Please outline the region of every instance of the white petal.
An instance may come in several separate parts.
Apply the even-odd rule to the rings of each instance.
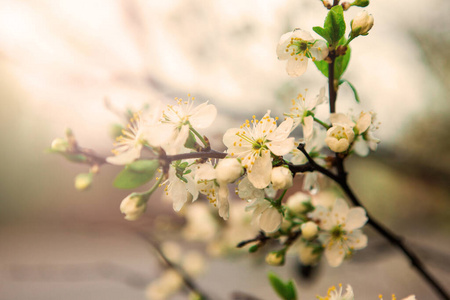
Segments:
[[[107,162],[114,165],[125,165],[130,163],[139,158],[142,146],[141,144],[140,146],[129,149],[131,150],[126,151],[114,156],[108,157],[106,159]]]
[[[351,127],[355,126],[355,123],[348,118],[345,114],[339,113],[334,113],[330,114],[330,120],[334,127],[334,124],[339,124],[346,125]]]
[[[359,134],[361,134],[367,130],[371,124],[371,118],[372,118],[370,113],[363,113],[358,120],[356,124],[356,128],[358,129]]]
[[[303,136],[305,143],[309,143],[313,136],[313,126],[314,120],[312,116],[308,116],[303,119],[304,123],[303,126]]]
[[[335,267],[339,266],[342,262],[345,256],[345,253],[338,243],[333,243],[331,247],[327,245],[326,244],[325,254],[325,258],[326,256],[328,262],[331,267]]]
[[[325,142],[331,150],[338,153],[343,152],[347,150],[349,146],[349,142],[347,139],[343,139],[337,140],[336,138],[328,137],[326,139],[325,137]]]
[[[293,77],[297,77],[300,76],[305,73],[308,64],[308,60],[305,56],[299,55],[294,55],[289,58],[287,63],[286,70],[289,76]]]
[[[196,112],[189,118],[189,121],[194,128],[205,128],[211,125],[215,119],[217,115],[217,110],[215,106],[211,104],[210,104],[202,106],[202,107]]]
[[[227,148],[233,147],[234,142],[238,141],[239,139],[239,138],[236,134],[241,131],[242,131],[242,129],[236,128],[229,128],[225,133],[223,137],[223,142]]]
[[[167,143],[169,139],[170,139],[173,132],[174,128],[172,124],[158,124],[160,125],[153,126],[147,131],[143,134],[143,138],[152,146],[154,147],[158,147],[162,145]]]
[[[273,207],[268,207],[262,214],[260,220],[260,226],[262,230],[268,233],[270,233],[274,232],[278,230],[281,224],[282,220],[282,216],[277,209]]]
[[[264,151],[262,155],[256,159],[254,164],[251,169],[248,173],[248,178],[254,187],[261,189],[266,187],[270,184],[270,180],[272,165],[270,153],[269,151]]]
[[[314,39],[311,34],[307,31],[298,28],[294,30],[292,34],[292,37],[299,38],[305,41],[311,42],[315,40]]]
[[[364,141],[360,136],[353,144],[352,148],[356,154],[362,157],[364,157],[368,155],[369,153],[369,146],[366,141]]]
[[[228,202],[229,191],[228,187],[226,184],[220,186],[218,196],[218,200],[219,216],[221,216],[224,220],[228,220],[229,216],[229,200]]]
[[[175,181],[170,183],[172,183],[171,187],[170,192],[169,194],[173,201],[173,209],[176,211],[180,211],[184,204],[187,200],[187,192],[186,188],[185,183],[180,180],[173,180]]]
[[[322,60],[328,56],[328,49],[327,45],[324,41],[320,40],[316,42],[313,47],[310,48],[311,56],[317,60]]]
[[[347,219],[345,222],[345,227],[344,225],[345,230],[350,231],[360,228],[364,226],[368,220],[367,216],[366,215],[366,211],[361,207],[354,207],[349,210],[347,215]]]
[[[268,135],[268,138],[272,140],[283,140],[287,138],[292,131],[293,130],[294,120],[291,118],[286,118],[286,120],[281,123],[278,127],[273,133]]]
[[[361,232],[363,231],[359,230],[355,230],[352,234],[346,236],[348,237],[347,241],[347,244],[348,246],[353,248],[356,250],[362,249],[366,247],[368,242],[368,239],[366,235]]]
[[[293,138],[289,138],[283,141],[278,141],[271,142],[267,145],[270,150],[271,151],[276,155],[280,156],[284,155],[288,153],[295,148],[295,139]]]
[[[349,214],[349,207],[347,203],[342,199],[336,199],[336,200],[333,207],[331,212],[331,216],[334,220],[333,224],[340,224],[344,223],[347,219],[347,215]]]
[[[292,32],[289,32],[282,35],[278,43],[276,51],[277,55],[280,60],[286,60],[290,58],[291,56],[289,50],[287,53],[286,50],[288,45],[289,45],[292,34]]]

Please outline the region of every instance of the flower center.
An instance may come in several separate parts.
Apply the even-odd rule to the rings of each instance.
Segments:
[[[252,148],[257,151],[261,149],[261,147],[262,149],[264,145],[264,141],[260,138],[259,138],[253,143]]]
[[[333,227],[330,233],[333,239],[336,240],[342,239],[343,235],[344,237],[344,232],[341,227],[340,225]]]

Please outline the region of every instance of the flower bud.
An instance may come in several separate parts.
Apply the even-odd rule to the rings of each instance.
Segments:
[[[310,240],[314,238],[317,234],[318,230],[318,227],[315,222],[309,221],[301,225],[302,235],[303,238],[307,240]]]
[[[284,253],[273,251],[268,254],[265,259],[266,263],[272,266],[279,266],[283,265],[285,260],[285,256]]]
[[[216,169],[216,178],[219,183],[225,183],[227,184],[233,182],[241,176],[243,172],[243,168],[240,162],[235,158],[228,158],[226,159],[222,159],[217,165],[215,171]]]
[[[368,0],[356,0],[350,5],[354,6],[365,7],[369,5],[370,1]]]
[[[348,10],[352,5],[350,5],[352,4],[348,2],[344,2],[340,5],[342,6],[344,11]]]
[[[271,176],[272,185],[274,190],[283,189],[287,189],[293,186],[293,176],[291,172],[288,168],[281,166],[280,167],[276,167],[272,169]]]
[[[57,138],[52,141],[51,148],[53,151],[62,152],[66,152],[69,146],[67,140],[61,138]]]
[[[78,190],[82,191],[88,189],[92,185],[93,177],[91,173],[81,173],[77,175],[75,179],[75,188]]]
[[[351,22],[352,33],[351,34],[355,36],[360,35],[367,35],[369,30],[373,27],[374,23],[374,19],[372,15],[368,14],[367,11],[363,10],[365,11],[360,12]]]
[[[314,253],[314,248],[312,247],[307,246],[306,244],[302,243],[299,248],[299,258],[302,264],[307,266],[316,264],[317,263],[319,259],[319,255],[318,253]]]
[[[308,210],[308,206],[307,204],[311,199],[309,195],[302,192],[297,192],[289,197],[286,204],[290,211],[295,214],[299,214],[304,213]]]
[[[143,194],[132,193],[124,199],[122,201],[120,205],[120,210],[124,215],[125,213],[125,219],[128,220],[132,221],[136,220],[145,212],[146,208],[146,202],[143,198]]]

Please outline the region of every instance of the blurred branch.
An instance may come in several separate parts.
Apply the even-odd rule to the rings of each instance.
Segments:
[[[137,233],[147,242],[151,245],[156,252],[166,265],[169,268],[175,271],[182,278],[183,282],[188,289],[192,292],[200,296],[201,300],[209,300],[214,299],[208,296],[199,288],[195,282],[184,270],[174,263],[167,258],[161,249],[156,241],[151,238],[148,234],[141,232]]]

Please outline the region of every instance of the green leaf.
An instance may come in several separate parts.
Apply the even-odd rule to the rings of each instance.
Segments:
[[[332,43],[330,36],[327,31],[323,28],[318,26],[314,27],[313,28],[313,29],[316,33],[322,37],[330,44]]]
[[[335,61],[335,79],[339,79],[345,71],[348,65],[350,59],[351,53],[351,49],[348,45],[347,48],[346,53],[342,56],[338,56]]]
[[[365,7],[369,5],[369,0],[356,0],[350,5],[353,6]]]
[[[271,272],[268,275],[268,277],[272,287],[281,299],[286,300],[296,300],[297,298],[295,286],[293,282],[289,281],[288,283],[284,283],[275,273]]]
[[[193,131],[189,131],[189,135],[186,141],[184,146],[187,148],[196,150],[195,149],[197,144],[195,135],[191,132]]]
[[[125,189],[130,189],[138,187],[146,183],[151,180],[154,176],[156,171],[159,166],[158,160],[138,160],[126,166],[117,176],[114,181],[113,185],[118,188]]]
[[[339,81],[339,85],[341,85],[343,83],[347,83],[350,87],[352,90],[354,94],[355,99],[357,103],[360,103],[360,99],[357,91],[353,84],[348,81],[349,80],[343,79]]]
[[[344,19],[343,10],[342,6],[338,5],[333,7],[329,12],[325,20],[324,25],[324,29],[330,37],[332,46],[335,46],[344,35],[345,33],[346,25]]]
[[[322,60],[321,61],[315,60],[314,63],[318,69],[320,71],[321,71],[324,76],[328,78],[328,71],[329,65],[326,61]]]

